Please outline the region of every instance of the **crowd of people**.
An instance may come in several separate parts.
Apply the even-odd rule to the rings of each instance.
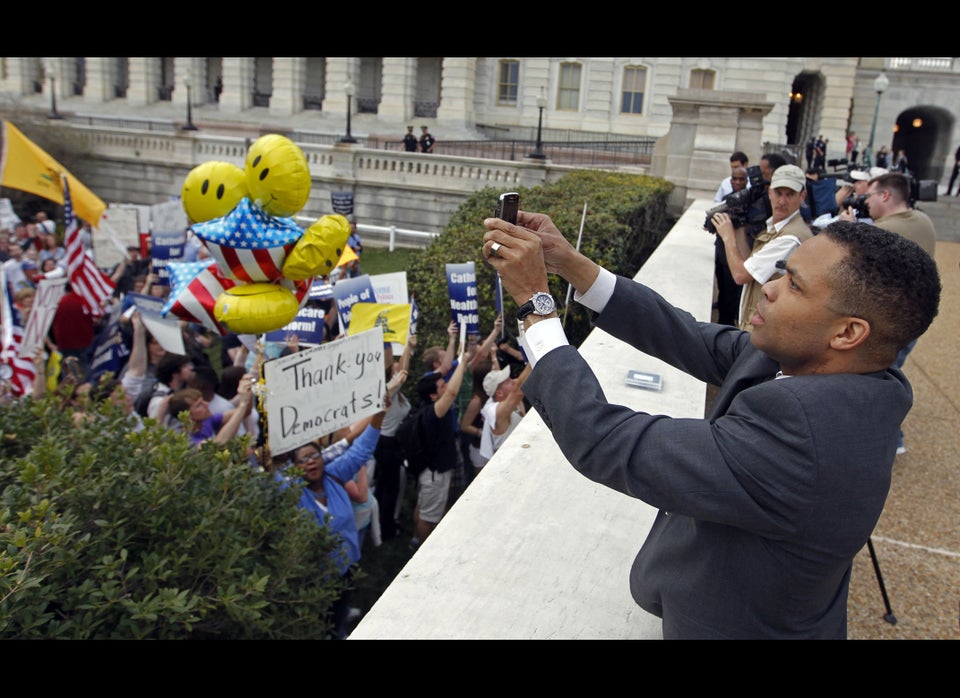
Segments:
[[[149,423],[184,434],[196,448],[208,441],[219,445],[246,435],[251,462],[284,482],[301,481],[305,487],[301,505],[343,537],[345,556],[340,570],[348,583],[365,544],[373,547],[405,535],[410,550],[422,543],[518,422],[525,409],[518,387],[524,378],[523,355],[505,334],[500,316],[483,339],[472,334],[461,342],[457,323],[448,324],[448,343],[421,349],[418,370],[412,365],[418,337],[410,334],[400,356],[394,357],[392,343],[385,343],[384,373],[386,390],[383,412],[287,453],[269,453],[264,447],[265,423],[254,393],[263,362],[307,348],[293,332],[258,355],[233,332],[221,336],[197,324],[179,321],[185,353],[169,352],[149,330],[132,298],[135,293],[165,298],[171,288],[159,282],[149,251],[131,244],[125,257],[108,272],[116,288],[101,318],[90,316],[67,284],[44,345],[31,356],[37,376],[30,399],[56,392],[79,420],[91,418],[97,401],[110,398],[125,407],[131,431],[140,431]],[[41,276],[25,261],[57,263],[65,257],[52,221],[44,218],[2,233],[5,277],[22,327],[26,325]],[[408,498],[404,455],[395,435],[399,423],[412,411],[420,409],[425,427],[441,445],[414,486],[415,500]],[[93,352],[98,335],[109,322],[118,322],[124,351],[116,371],[99,374],[93,369]],[[306,301],[324,311],[323,343],[342,337],[335,300],[328,298]],[[358,613],[346,591],[333,607],[333,637],[345,637],[347,625]],[[325,283],[359,275],[362,246],[353,216],[349,245],[357,255]],[[495,430],[484,422],[488,408],[509,396],[511,408],[504,422],[499,414]],[[482,399],[466,427],[460,417],[470,409],[473,383],[483,386]],[[480,461],[473,460],[468,447],[471,442],[484,454]],[[201,245],[195,257],[207,257]]]

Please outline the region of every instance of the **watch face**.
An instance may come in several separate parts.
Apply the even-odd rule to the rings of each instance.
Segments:
[[[537,293],[531,299],[534,306],[534,313],[540,315],[545,315],[555,311],[555,304],[552,296],[545,293]]]

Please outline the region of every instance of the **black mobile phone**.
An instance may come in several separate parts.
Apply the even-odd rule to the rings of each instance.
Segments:
[[[507,192],[500,195],[498,201],[494,217],[504,220],[512,224],[516,224],[519,207],[520,195],[515,192]]]

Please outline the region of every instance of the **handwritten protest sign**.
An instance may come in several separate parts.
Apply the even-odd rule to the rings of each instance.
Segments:
[[[59,303],[65,292],[66,277],[50,279],[44,279],[39,282],[32,310],[20,344],[19,352],[21,357],[28,357],[33,354],[36,346],[42,344],[52,324]]]
[[[329,342],[266,362],[263,367],[267,393],[265,401],[270,449],[274,453],[283,453],[381,411],[385,391],[383,333],[379,326],[368,331]]]

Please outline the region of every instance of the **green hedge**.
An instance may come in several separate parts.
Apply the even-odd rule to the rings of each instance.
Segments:
[[[297,508],[298,486],[283,488],[245,458],[244,439],[223,448],[210,443],[193,449],[185,437],[153,424],[139,433],[130,431],[121,410],[108,401],[88,408],[93,417],[79,427],[56,395],[38,401],[26,399],[0,409],[0,638],[137,639],[318,639],[330,630],[323,620],[342,583],[329,555],[335,543],[329,531]]]
[[[661,178],[580,169],[555,183],[535,188],[516,188],[521,196],[521,209],[547,213],[572,244],[576,244],[585,202],[587,209],[581,244],[582,253],[613,272],[633,277],[666,234],[672,222],[667,215],[667,200],[674,185]],[[500,193],[512,189],[487,187],[470,196],[453,215],[445,229],[430,246],[414,254],[408,273],[408,288],[416,294],[420,315],[418,322],[418,351],[435,344],[447,345],[446,328],[452,320],[444,264],[474,261],[476,267],[481,336],[492,328],[495,317],[495,273],[482,257],[483,219],[492,216]],[[591,330],[588,313],[572,301],[566,322],[566,332],[572,344],[579,346]],[[504,300],[506,330],[512,336],[517,335],[514,319],[515,303],[507,296]],[[549,279],[551,293],[562,302],[566,298],[567,284],[552,274]]]

